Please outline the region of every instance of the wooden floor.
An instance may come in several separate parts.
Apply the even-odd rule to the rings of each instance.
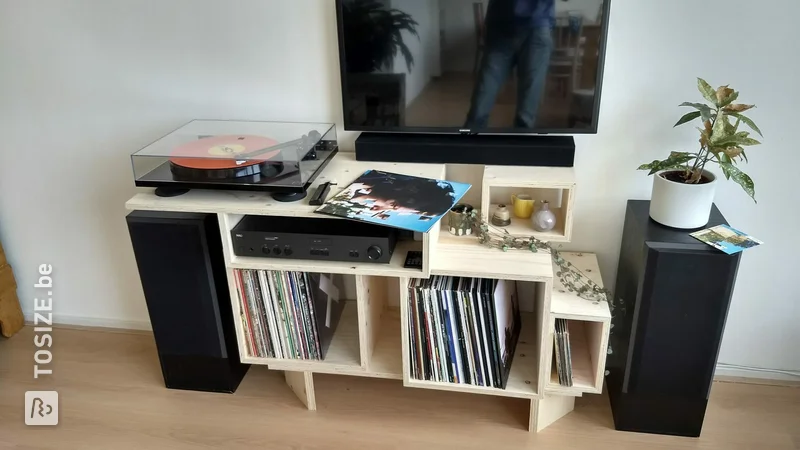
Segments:
[[[242,449],[265,448],[306,449],[519,449],[684,449],[800,449],[800,388],[721,383],[714,385],[702,438],[696,439],[614,432],[606,396],[586,396],[577,400],[575,411],[537,435],[526,432],[528,402],[523,400],[403,388],[400,381],[367,379],[341,376],[315,376],[318,412],[307,412],[285,384],[282,374],[254,366],[235,395],[213,394],[167,390],[163,386],[153,339],[150,334],[56,329],[54,336],[54,375],[48,379],[33,380],[33,333],[30,327],[10,340],[0,340],[0,449]],[[26,427],[23,417],[24,392],[28,390],[54,390],[60,394],[60,424],[56,427]]]

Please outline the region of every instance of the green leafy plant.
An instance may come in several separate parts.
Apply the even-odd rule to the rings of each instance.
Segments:
[[[688,184],[699,184],[704,182],[703,171],[707,163],[718,164],[726,178],[739,184],[755,202],[755,189],[753,180],[736,166],[740,162],[748,160],[744,147],[759,145],[759,141],[751,138],[749,131],[739,131],[742,123],[760,135],[763,135],[757,125],[742,113],[756,107],[752,105],[733,103],[739,98],[739,93],[726,85],[715,89],[704,80],[698,77],[698,88],[703,97],[711,104],[686,102],[679,105],[695,109],[680,118],[675,127],[700,119],[703,125],[697,129],[700,131],[700,148],[696,153],[688,152],[672,152],[668,158],[641,165],[638,170],[649,170],[650,175],[663,170],[675,169],[679,179]]]
[[[406,31],[419,38],[417,30],[418,23],[408,14],[396,9],[389,9],[381,2],[374,0],[349,0],[343,2],[342,13],[347,30],[345,34],[346,62],[348,70],[352,72],[364,73],[375,72],[388,67],[394,60],[398,53],[402,54],[410,73],[414,63],[414,58],[409,48],[403,40],[402,32]]]

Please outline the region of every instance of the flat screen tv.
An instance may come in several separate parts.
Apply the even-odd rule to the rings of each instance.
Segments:
[[[567,134],[596,133],[611,0],[337,0],[337,12],[345,129],[356,131],[482,134]]]

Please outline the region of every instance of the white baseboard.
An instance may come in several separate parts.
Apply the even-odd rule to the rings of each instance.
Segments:
[[[152,327],[150,321],[125,320],[77,316],[58,314],[53,314],[53,324],[72,326],[89,327],[110,328],[132,330],[152,331]],[[27,323],[32,323],[34,319],[33,314],[24,314]]]
[[[744,378],[781,381],[796,382],[800,381],[800,378],[786,374],[750,370],[729,368],[724,368],[717,365],[715,372],[715,378]]]

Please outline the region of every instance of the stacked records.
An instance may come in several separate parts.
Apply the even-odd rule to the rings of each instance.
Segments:
[[[554,333],[556,367],[560,385],[569,387],[573,387],[571,353],[570,346],[568,321],[565,319],[556,319],[555,324],[555,335]]]
[[[505,280],[494,280],[454,277],[433,276],[428,279],[414,279],[409,284],[409,316],[411,376],[416,379],[500,388],[505,388],[520,330],[520,315],[513,282]]]
[[[235,270],[234,273],[248,352],[252,357],[315,360],[323,360],[343,309],[343,302],[338,302],[338,293],[325,275],[296,272],[253,270]]]

